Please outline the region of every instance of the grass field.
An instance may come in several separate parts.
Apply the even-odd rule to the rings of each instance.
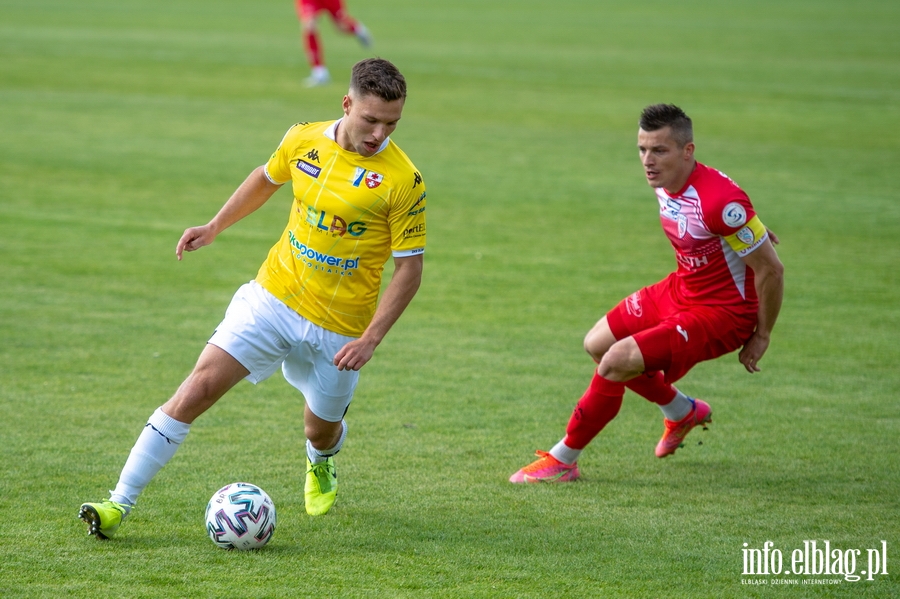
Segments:
[[[900,4],[880,1],[602,2],[350,0],[349,9],[372,29],[377,45],[369,52],[322,21],[326,58],[338,83],[311,91],[291,1],[0,0],[0,506],[5,522],[0,544],[0,597],[410,597],[508,598],[655,597],[900,597],[900,195],[895,181],[900,152]],[[365,369],[348,419],[350,436],[337,461],[342,487],[333,512],[313,520],[302,509],[302,400],[278,375],[256,387],[243,383],[196,423],[178,454],[147,489],[133,515],[112,542],[97,542],[75,517],[80,502],[105,498],[143,424],[186,375],[237,287],[251,278],[283,227],[291,195],[286,190],[204,250],[175,261],[174,246],[184,228],[206,222],[251,169],[266,161],[291,123],[337,118],[351,64],[372,52],[395,62],[407,76],[411,92],[396,139],[424,174],[429,192],[429,234],[424,283],[415,301]],[[762,373],[750,377],[732,355],[695,368],[679,386],[713,404],[715,423],[670,459],[652,456],[662,426],[658,408],[629,393],[619,416],[583,454],[579,483],[556,486],[510,486],[507,476],[558,440],[593,367],[581,348],[583,333],[617,300],[675,267],[634,149],[638,115],[645,104],[677,102],[694,118],[698,158],[726,172],[747,190],[766,224],[778,233],[786,275],[786,300]],[[278,506],[279,526],[271,545],[258,553],[221,552],[210,543],[201,524],[207,499],[221,484],[246,479],[266,488]],[[866,549],[887,546],[887,573],[853,582],[836,575],[746,576],[743,551],[772,542],[785,559],[810,540],[861,553],[856,571],[866,569]]]

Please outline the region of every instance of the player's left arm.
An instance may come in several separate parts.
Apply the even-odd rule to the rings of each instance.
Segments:
[[[415,295],[420,285],[423,271],[423,253],[394,258],[395,269],[391,279],[382,296],[371,322],[361,337],[346,344],[334,357],[334,364],[340,370],[360,370],[372,357],[376,348],[405,310]]]
[[[756,291],[759,302],[758,313],[758,320],[756,329],[739,354],[739,359],[749,373],[759,372],[758,363],[768,348],[772,330],[779,314],[783,299],[784,267],[777,255],[772,241],[767,237],[760,246],[741,258],[753,270]]]

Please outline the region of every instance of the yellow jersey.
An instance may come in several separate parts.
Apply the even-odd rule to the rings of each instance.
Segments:
[[[426,194],[424,180],[406,154],[388,138],[374,155],[365,157],[340,147],[334,138],[339,121],[300,123],[291,127],[265,166],[266,177],[274,184],[292,183],[294,199],[287,226],[258,272],[256,280],[274,296],[310,321],[328,330],[344,335],[359,337],[371,321],[378,301],[384,265],[389,257],[408,257],[424,252],[426,237]]]

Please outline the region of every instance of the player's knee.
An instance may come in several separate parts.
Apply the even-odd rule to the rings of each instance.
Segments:
[[[643,368],[643,360],[635,343],[628,338],[612,345],[603,355],[598,364],[597,373],[608,380],[622,382],[629,380],[641,372]]]
[[[585,337],[583,346],[585,351],[590,355],[595,362],[599,363],[602,359],[606,352],[606,348],[600,348],[589,335]]]
[[[616,341],[610,330],[604,316],[585,336],[583,346],[585,350],[595,361],[599,363],[610,348]]]

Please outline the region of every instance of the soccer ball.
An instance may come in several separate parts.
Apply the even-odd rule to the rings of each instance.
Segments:
[[[266,545],[273,535],[276,524],[276,511],[273,501],[265,491],[250,483],[236,482],[219,489],[211,498],[208,503],[205,516],[207,532],[211,540],[220,548],[244,550],[257,549]]]

